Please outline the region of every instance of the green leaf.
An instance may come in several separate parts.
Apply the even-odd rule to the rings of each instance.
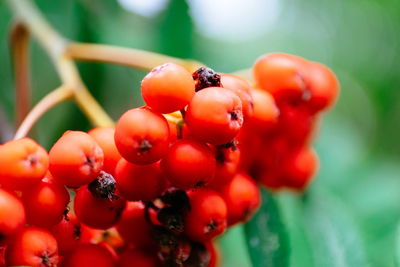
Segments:
[[[272,267],[277,266],[282,267],[289,266],[289,260],[290,254],[289,243],[286,228],[282,221],[280,210],[277,202],[275,196],[263,189],[262,190],[262,205],[260,209],[251,221],[245,225],[246,240],[250,257],[254,267],[266,267],[264,266]]]
[[[395,266],[400,267],[400,224],[398,224],[398,225],[395,238],[395,253],[394,251],[395,257]]]
[[[219,258],[220,266],[223,267],[230,267],[234,266],[247,267],[252,267],[252,266],[247,250],[247,246],[245,238],[244,228],[241,224],[240,226],[236,226],[231,228],[218,239],[218,246],[220,249],[221,254]]]
[[[336,267],[370,266],[367,262],[365,252],[360,238],[358,226],[354,220],[354,218],[347,213],[345,204],[339,202],[327,193],[313,193],[305,196],[304,205],[304,217],[310,244],[312,248],[315,266]]]

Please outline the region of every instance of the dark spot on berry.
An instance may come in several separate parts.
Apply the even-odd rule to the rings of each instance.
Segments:
[[[115,195],[116,187],[116,182],[113,176],[103,171],[101,171],[99,176],[92,182],[88,185],[88,189],[93,195],[94,196],[98,198],[108,199],[112,201],[118,199],[118,195]]]
[[[149,151],[152,147],[152,145],[148,140],[144,139],[145,140],[142,140],[139,144],[137,148],[137,151],[139,155],[144,154]]]
[[[217,228],[218,227],[218,223],[214,221],[212,221],[207,225],[206,229],[206,233],[210,233],[214,232]]]
[[[81,229],[80,225],[74,225],[74,227],[73,236],[75,240],[79,240],[81,236]]]
[[[209,87],[222,87],[220,75],[213,71],[212,69],[204,67],[201,67],[192,74],[192,76],[196,83],[195,84],[195,90],[196,92],[202,89]]]
[[[51,261],[49,255],[46,253],[41,256],[42,262],[43,265],[46,266],[52,266],[50,265]]]
[[[234,110],[229,113],[230,115],[230,119],[233,120],[239,120],[240,116],[240,112],[238,110]]]
[[[216,161],[220,163],[224,163],[226,160],[225,154],[223,150],[222,149],[218,149],[216,153]]]
[[[237,140],[238,139],[233,138],[235,139],[233,139],[227,143],[226,144],[218,145],[217,148],[220,149],[231,149],[232,151],[236,151],[238,147],[237,147],[239,143]]]
[[[92,157],[86,156],[85,162],[86,166],[87,164],[92,171],[94,168],[95,163],[95,159]]]
[[[34,155],[29,155],[27,159],[27,160],[31,166],[35,166],[38,162],[38,158]]]
[[[194,186],[195,188],[199,188],[204,186],[206,183],[203,181],[198,181]]]

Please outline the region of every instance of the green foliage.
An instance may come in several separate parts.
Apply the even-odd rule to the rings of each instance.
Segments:
[[[400,216],[400,168],[399,164],[400,106],[400,55],[398,51],[400,42],[400,2],[395,0],[338,1],[312,1],[289,0],[280,1],[281,13],[271,30],[257,38],[234,43],[210,39],[199,34],[187,12],[189,8],[184,0],[171,0],[167,8],[156,19],[147,18],[125,11],[114,1],[67,0],[61,1],[42,0],[36,1],[52,25],[68,38],[79,41],[112,44],[149,50],[199,60],[219,71],[228,72],[249,67],[257,56],[268,52],[279,51],[292,53],[327,64],[336,72],[341,82],[342,96],[334,110],[325,119],[316,146],[321,159],[321,171],[305,197],[286,192],[277,194],[263,193],[263,206],[253,220],[244,226],[235,227],[219,240],[224,267],[277,266],[307,267],[316,266],[389,266],[400,265],[400,241],[398,227]],[[116,119],[127,108],[141,105],[139,86],[144,73],[124,67],[95,63],[79,63],[79,69],[86,84],[106,110]],[[40,120],[35,132],[36,139],[47,148],[67,129],[87,130],[91,127],[79,110],[71,103],[65,103],[51,111]],[[0,102],[0,112],[6,113],[11,124],[14,117],[14,102],[13,81],[7,39],[12,17],[4,2],[0,1]],[[33,40],[30,48],[34,103],[60,84],[50,59]],[[6,128],[0,125],[0,132]]]

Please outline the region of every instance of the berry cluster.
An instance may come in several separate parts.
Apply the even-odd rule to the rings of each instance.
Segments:
[[[340,88],[334,74],[325,66],[286,54],[269,54],[258,59],[253,68],[255,81],[253,86],[243,79],[233,75],[216,73],[208,68],[200,68],[192,74],[178,64],[168,63],[155,68],[142,80],[141,90],[146,106],[128,110],[120,118],[115,128],[96,128],[88,132],[68,131],[56,142],[48,153],[34,141],[28,138],[10,141],[0,146],[0,266],[136,266],[140,267],[163,266],[217,266],[217,253],[213,240],[230,226],[249,220],[260,205],[258,182],[272,189],[284,187],[299,190],[304,189],[317,169],[318,159],[310,144],[320,113],[334,104]]]

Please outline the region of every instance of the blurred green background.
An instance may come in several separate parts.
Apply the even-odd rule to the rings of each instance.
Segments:
[[[400,2],[396,0],[302,0],[190,0],[151,1],[81,0],[36,0],[38,5],[52,25],[68,38],[78,41],[111,44],[159,52],[178,57],[197,59],[220,72],[229,72],[250,67],[257,57],[265,53],[278,51],[291,53],[326,64],[334,70],[341,82],[342,94],[334,110],[326,114],[319,137],[315,145],[321,159],[320,173],[305,196],[285,192],[272,195],[268,193],[261,211],[253,221],[246,226],[232,229],[220,241],[224,266],[394,266],[398,264],[396,235],[400,213],[400,141]],[[143,72],[119,66],[94,63],[79,63],[79,68],[86,84],[98,100],[115,119],[127,109],[141,104],[139,87]],[[6,117],[12,130],[15,106],[12,71],[8,43],[8,31],[13,19],[7,5],[0,1],[0,116]],[[74,104],[64,103],[52,110],[39,121],[35,134],[38,141],[47,148],[67,129],[87,130],[91,126]],[[34,103],[61,83],[46,53],[33,41],[31,47],[31,62]],[[9,137],[10,129],[1,118],[0,133],[3,141]],[[149,5],[155,2],[156,10],[138,8],[135,4]]]

